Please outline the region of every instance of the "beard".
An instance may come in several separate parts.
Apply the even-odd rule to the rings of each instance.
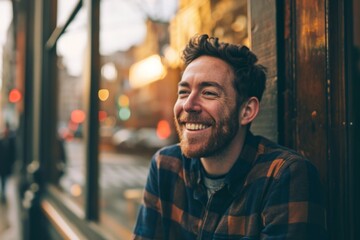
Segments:
[[[198,113],[187,113],[182,115],[178,118],[175,117],[175,123],[177,132],[180,139],[180,145],[182,152],[186,157],[191,158],[197,158],[215,156],[220,155],[227,147],[234,138],[237,133],[239,129],[239,111],[237,107],[236,110],[231,111],[229,115],[221,118],[217,123],[214,119],[209,120],[201,118]],[[200,122],[204,124],[210,124],[211,132],[210,136],[203,136],[203,137],[188,139],[183,133],[185,126],[181,122]]]

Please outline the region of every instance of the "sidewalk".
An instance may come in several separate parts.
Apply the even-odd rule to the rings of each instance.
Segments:
[[[18,207],[18,197],[16,187],[16,181],[15,177],[10,177],[8,181],[7,192],[7,199],[6,203],[0,203],[0,240],[21,240],[20,218],[19,220],[20,215]]]

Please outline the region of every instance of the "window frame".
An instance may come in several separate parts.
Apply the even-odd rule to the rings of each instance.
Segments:
[[[97,94],[100,82],[99,29],[100,0],[78,0],[67,20],[63,25],[56,27],[57,17],[57,0],[50,1],[44,1],[42,26],[44,34],[42,52],[43,56],[41,89],[42,103],[41,111],[37,113],[40,117],[43,124],[41,134],[40,147],[41,155],[40,168],[44,169],[43,174],[46,183],[43,187],[43,192],[39,203],[41,212],[45,216],[48,228],[55,229],[56,234],[62,237],[71,239],[75,236],[79,239],[112,239],[112,236],[108,236],[98,225],[99,217],[99,186],[98,182],[99,174],[98,146],[99,137],[98,131],[99,127],[98,116],[98,99]],[[85,74],[86,87],[84,91],[85,99],[85,104],[88,122],[84,127],[85,157],[85,186],[84,205],[80,207],[75,204],[71,199],[60,191],[54,184],[51,174],[54,170],[53,162],[54,148],[56,141],[56,131],[57,105],[58,101],[57,96],[57,66],[56,43],[79,12],[84,7],[87,12],[87,42],[88,44],[86,49],[88,58],[86,59]],[[52,19],[49,21],[43,21],[46,19]],[[59,223],[60,218],[64,220]],[[47,38],[45,33],[49,33]],[[43,100],[48,98],[48,102]]]

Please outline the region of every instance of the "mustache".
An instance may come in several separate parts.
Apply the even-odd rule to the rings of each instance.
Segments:
[[[188,122],[195,123],[200,123],[210,125],[214,124],[215,122],[213,119],[205,118],[199,115],[199,114],[184,113],[177,117],[175,117],[175,121],[178,123],[184,123]]]

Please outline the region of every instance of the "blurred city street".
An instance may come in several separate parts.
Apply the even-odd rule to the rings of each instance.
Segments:
[[[9,179],[6,193],[7,199],[5,203],[1,202],[0,205],[0,240],[17,240],[21,239],[21,232],[19,207],[17,206],[18,200],[17,190],[15,185],[16,183],[16,177],[10,177]]]
[[[150,159],[128,154],[122,154],[111,152],[100,152],[100,186],[102,190],[131,188],[138,187],[143,187],[144,183],[145,183]],[[84,181],[84,153],[83,146],[81,141],[71,141],[66,143],[67,165],[66,170],[66,174],[60,183],[65,189],[69,189],[73,183],[82,185]]]
[[[142,191],[146,181],[150,157],[141,157],[129,154],[122,154],[112,151],[101,151],[99,155],[100,163],[100,197],[101,211],[121,224],[127,228],[132,229],[134,221],[136,217],[138,207],[141,200]],[[67,158],[66,174],[60,179],[60,185],[63,190],[76,199],[81,199],[83,190],[85,173],[84,168],[84,149],[82,141],[78,140],[65,142],[65,146]],[[81,189],[80,192],[75,189]]]
[[[141,157],[129,154],[121,154],[110,151],[102,151],[100,154],[100,200],[102,216],[106,216],[100,221],[109,222],[116,222],[121,224],[123,228],[130,232],[132,230],[141,198],[143,188],[146,181],[150,157]],[[64,143],[67,155],[67,161],[66,172],[60,181],[60,187],[78,203],[82,204],[82,198],[84,179],[84,154],[82,141],[77,140]],[[16,189],[16,177],[14,176],[8,180],[7,195],[7,201],[4,203],[0,203],[0,240],[16,240],[21,239],[20,218],[19,207],[15,205],[18,203]],[[74,189],[81,189],[80,193],[74,190]]]

